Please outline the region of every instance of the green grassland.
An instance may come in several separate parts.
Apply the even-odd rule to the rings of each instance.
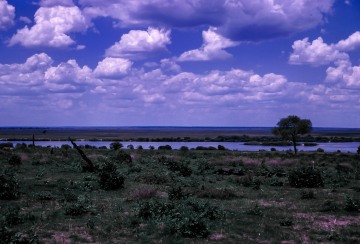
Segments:
[[[296,157],[287,152],[245,152],[221,150],[204,151],[186,150],[119,150],[91,148],[80,148],[95,166],[91,173],[77,150],[65,146],[60,148],[19,146],[0,150],[0,243],[282,243],[360,243],[359,193],[360,189],[360,154],[340,153],[302,152]]]

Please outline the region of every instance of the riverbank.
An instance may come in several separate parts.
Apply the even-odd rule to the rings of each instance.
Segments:
[[[203,141],[226,142],[247,142],[252,141],[267,142],[280,141],[281,139],[272,135],[270,127],[0,127],[0,140],[18,141],[19,140],[29,141],[33,139],[40,141],[44,141],[48,140],[55,141],[66,141],[70,137],[75,140],[98,141],[135,141],[182,142]],[[360,142],[360,128],[353,129],[335,128],[314,128],[310,136],[304,136],[298,141],[309,142]]]

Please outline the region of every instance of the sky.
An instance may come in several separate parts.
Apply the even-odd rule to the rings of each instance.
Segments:
[[[354,0],[133,0],[0,0],[0,126],[274,126],[281,118],[294,115],[311,120],[314,127],[333,127],[360,128],[360,1]]]

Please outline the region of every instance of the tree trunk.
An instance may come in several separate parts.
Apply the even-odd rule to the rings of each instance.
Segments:
[[[296,140],[296,135],[292,135],[292,139],[294,150],[294,154],[296,157],[297,153]]]
[[[92,162],[85,154],[77,145],[70,137],[68,138],[71,143],[78,152],[83,159],[87,164],[85,167],[83,164],[83,171],[94,172],[95,170],[95,168]]]

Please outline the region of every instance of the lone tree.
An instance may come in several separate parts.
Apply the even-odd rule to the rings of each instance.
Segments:
[[[272,132],[274,135],[278,135],[287,140],[291,140],[293,144],[295,156],[297,154],[296,141],[297,134],[298,135],[303,135],[311,132],[312,128],[312,123],[310,120],[306,119],[301,119],[297,116],[293,115],[290,115],[289,117],[283,118],[277,123],[277,127],[272,128]]]

